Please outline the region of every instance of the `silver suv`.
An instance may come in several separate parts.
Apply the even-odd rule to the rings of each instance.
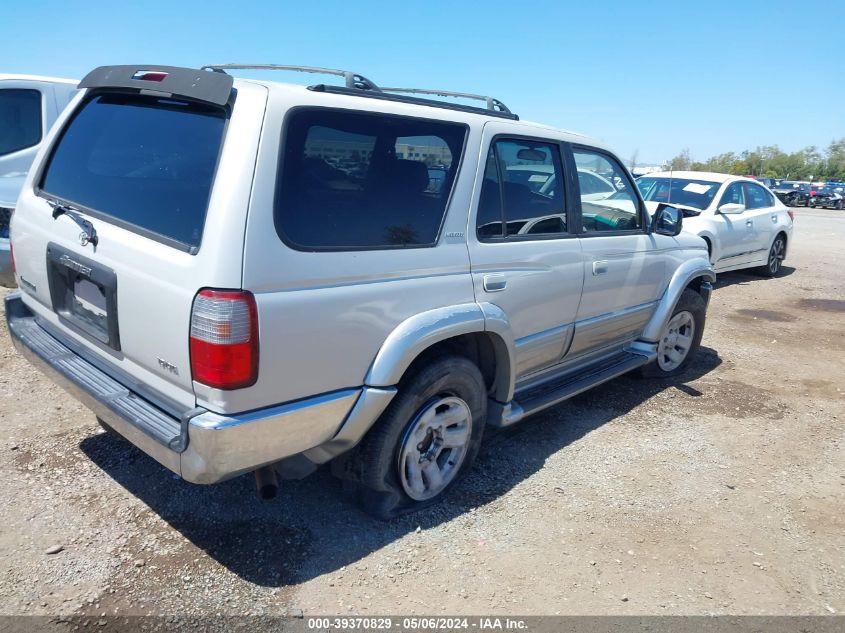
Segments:
[[[580,135],[521,121],[495,98],[476,108],[417,96],[424,91],[381,88],[356,73],[297,67],[274,68],[340,74],[346,84],[302,86],[234,78],[222,67],[111,66],[94,69],[80,84],[82,90],[54,127],[28,176],[11,226],[20,292],[5,299],[10,334],[23,354],[92,409],[103,423],[189,482],[211,484],[253,470],[263,495],[272,496],[277,475],[300,478],[326,462],[351,485],[364,509],[387,518],[437,499],[470,468],[487,426],[503,427],[635,368],[660,377],[682,372],[700,344],[714,274],[702,239],[680,233],[682,214],[665,205],[650,218],[629,173],[609,149]]]

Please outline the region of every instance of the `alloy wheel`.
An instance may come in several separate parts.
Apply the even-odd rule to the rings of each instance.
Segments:
[[[658,345],[658,354],[657,361],[660,368],[665,371],[672,371],[678,368],[687,357],[693,342],[695,333],[695,319],[690,311],[681,311],[674,315],[669,321],[662,337]]]
[[[782,238],[778,237],[773,244],[770,251],[767,265],[770,273],[774,275],[779,271],[780,265],[784,255],[784,243]]]
[[[472,415],[468,404],[460,398],[453,396],[437,397],[423,406],[411,422],[400,445],[398,461],[399,478],[406,495],[417,501],[431,499],[444,490],[456,477],[467,454],[472,433]]]

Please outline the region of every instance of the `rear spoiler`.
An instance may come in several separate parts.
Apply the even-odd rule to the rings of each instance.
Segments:
[[[173,96],[223,106],[229,102],[232,93],[233,77],[224,73],[179,67],[146,65],[121,65],[119,66],[101,66],[88,73],[77,86],[81,89],[90,88],[113,88],[137,90],[142,93],[168,97]]]

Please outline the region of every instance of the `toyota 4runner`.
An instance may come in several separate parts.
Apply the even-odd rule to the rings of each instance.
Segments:
[[[93,410],[103,424],[191,483],[211,484],[252,470],[267,497],[275,491],[275,476],[301,477],[329,461],[366,510],[385,518],[436,500],[470,468],[487,426],[503,427],[635,368],[658,377],[682,372],[700,345],[714,273],[701,238],[680,233],[682,214],[665,204],[651,218],[628,171],[609,149],[583,136],[523,121],[492,97],[479,108],[418,95],[477,97],[440,91],[381,88],[359,74],[306,67],[264,66],[268,68],[342,75],[345,85],[298,85],[234,78],[225,71],[250,67],[227,65],[194,69],[154,66],[116,66],[96,68],[78,85],[82,89],[49,134],[21,192],[11,231],[18,292],[5,298],[8,328],[18,351]]]

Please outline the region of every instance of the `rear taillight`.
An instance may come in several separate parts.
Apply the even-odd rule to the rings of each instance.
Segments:
[[[10,240],[9,246],[10,262],[13,275],[16,274],[16,265],[14,256],[13,245],[13,244]]]
[[[791,209],[790,208],[787,212],[790,218],[790,219],[794,221],[794,211]]]
[[[253,294],[245,291],[203,289],[195,296],[191,317],[190,340],[191,369],[193,380],[214,388],[231,390],[249,386],[257,382],[259,353],[257,308]]]

